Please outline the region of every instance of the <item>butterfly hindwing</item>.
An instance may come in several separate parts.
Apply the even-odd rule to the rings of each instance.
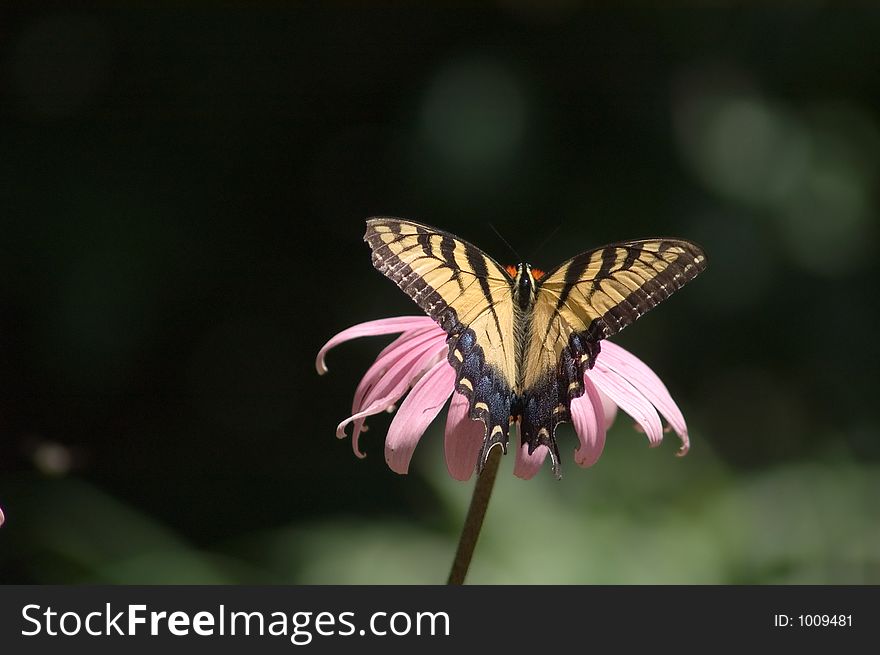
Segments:
[[[484,462],[490,448],[498,442],[506,450],[516,371],[515,347],[510,337],[514,330],[514,309],[512,301],[512,280],[505,270],[479,249],[451,234],[409,221],[385,217],[368,219],[365,239],[372,249],[374,266],[393,281],[447,332],[449,349],[448,361],[457,372],[457,390],[469,398],[472,418],[483,420],[487,432],[480,461]]]

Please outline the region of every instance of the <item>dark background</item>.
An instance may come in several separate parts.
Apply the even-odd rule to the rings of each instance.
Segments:
[[[359,461],[334,434],[362,374],[387,339],[365,339],[330,352],[327,377],[315,375],[314,354],[331,335],[356,322],[419,311],[372,267],[363,236],[365,217],[380,214],[412,218],[461,235],[505,263],[517,261],[490,223],[530,262],[545,269],[582,250],[620,239],[672,234],[699,241],[710,256],[708,273],[616,340],[650,364],[667,383],[692,428],[693,454],[678,461],[670,437],[659,451],[649,450],[626,417],[619,417],[601,462],[584,472],[567,455],[561,484],[546,470],[529,483],[512,480],[508,458],[471,578],[486,582],[880,582],[878,495],[876,248],[880,159],[880,14],[875,11],[804,10],[615,11],[509,2],[487,11],[231,6],[199,11],[164,9],[3,11],[0,16],[0,501],[8,520],[0,532],[0,580],[7,582],[439,582],[450,559],[470,486],[446,480],[442,462],[442,420],[427,433],[405,478],[386,469],[381,444],[389,419],[377,416],[362,442],[369,456]]]

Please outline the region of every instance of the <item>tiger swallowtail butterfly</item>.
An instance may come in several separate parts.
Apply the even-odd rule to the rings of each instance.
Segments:
[[[477,468],[481,471],[493,446],[500,445],[506,453],[510,424],[519,423],[521,440],[532,453],[540,444],[549,448],[554,475],[560,477],[560,456],[554,433],[558,424],[570,420],[570,402],[584,393],[584,372],[594,366],[602,340],[621,331],[704,270],[707,262],[703,249],[691,242],[671,237],[618,242],[587,251],[543,274],[526,263],[506,269],[470,243],[442,230],[398,218],[378,217],[368,219],[365,240],[371,248],[373,265],[412,298],[448,335],[448,362],[456,372],[456,391],[469,398],[470,418],[481,420],[486,428]]]

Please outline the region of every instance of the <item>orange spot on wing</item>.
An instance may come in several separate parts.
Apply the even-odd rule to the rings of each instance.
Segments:
[[[539,280],[545,276],[545,271],[536,268],[532,268],[531,271],[532,275],[535,280]]]
[[[517,272],[517,268],[514,266],[510,265],[506,265],[504,268],[511,277],[516,277]]]

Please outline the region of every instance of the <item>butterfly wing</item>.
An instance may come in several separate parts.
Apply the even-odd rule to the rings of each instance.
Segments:
[[[364,239],[373,250],[372,261],[376,268],[394,282],[447,332],[449,351],[448,360],[457,373],[457,390],[469,398],[471,418],[483,420],[486,430],[480,463],[484,462],[490,448],[499,442],[506,452],[510,412],[516,375],[516,351],[512,336],[514,331],[514,307],[512,299],[512,280],[505,270],[479,249],[451,234],[417,223],[396,218],[369,218]]]
[[[706,256],[699,246],[686,240],[658,238],[617,243],[580,254],[548,273],[538,282],[533,313],[527,332],[527,341],[522,370],[522,408],[521,429],[522,441],[528,444],[530,452],[540,444],[550,448],[555,473],[558,477],[559,457],[554,435],[557,424],[570,419],[569,409],[571,400],[582,395],[584,371],[592,367],[600,349],[600,341],[617,333],[649,311],[706,268]]]

